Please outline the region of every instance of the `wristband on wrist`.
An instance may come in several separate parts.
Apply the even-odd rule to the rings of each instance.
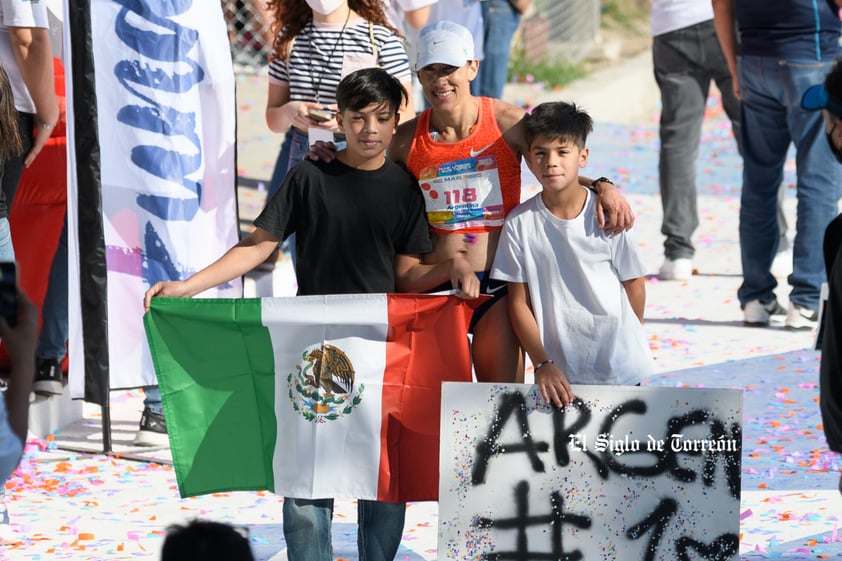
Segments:
[[[534,365],[534,372],[537,372],[539,369],[548,364],[554,364],[554,362],[551,358],[546,360],[538,363],[539,364]]]
[[[594,187],[595,188],[597,183],[603,182],[607,183],[611,185],[614,185],[613,181],[605,177],[599,177],[592,182],[592,187]]]

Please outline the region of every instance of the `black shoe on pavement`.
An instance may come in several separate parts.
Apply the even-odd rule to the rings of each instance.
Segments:
[[[33,386],[33,390],[36,394],[46,396],[60,395],[63,393],[61,360],[49,358],[36,357],[36,374]]]
[[[145,407],[141,417],[139,430],[133,442],[135,446],[162,447],[169,445],[165,417],[161,414],[156,413]]]

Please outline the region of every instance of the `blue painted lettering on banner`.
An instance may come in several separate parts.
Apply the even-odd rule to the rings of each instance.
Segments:
[[[140,0],[115,0],[122,6],[115,23],[115,32],[120,40],[144,59],[164,62],[187,68],[187,72],[169,75],[159,68],[153,68],[136,60],[123,60],[115,66],[114,73],[120,84],[129,92],[149,105],[127,105],[118,111],[117,119],[126,125],[172,138],[186,138],[195,149],[194,153],[186,154],[175,149],[149,145],[134,146],[131,153],[131,161],[140,168],[159,178],[182,185],[196,195],[189,198],[141,194],[137,200],[140,207],[165,220],[190,220],[199,210],[201,199],[201,183],[187,177],[200,169],[203,157],[201,142],[196,130],[196,116],[194,112],[185,113],[161,102],[159,96],[153,97],[144,93],[139,87],[148,88],[162,93],[181,94],[193,89],[204,77],[204,72],[198,63],[187,56],[198,41],[198,31],[185,26],[169,18],[183,13],[192,6],[192,0],[165,2],[144,2]],[[149,28],[137,26],[139,17],[151,24]],[[169,31],[165,33],[153,32],[152,27]]]
[[[120,60],[112,70],[120,85],[137,100],[118,109],[117,121],[133,128],[165,137],[174,141],[137,145],[132,148],[130,158],[134,165],[156,177],[186,188],[189,196],[138,194],[137,205],[153,216],[166,221],[190,221],[199,211],[202,195],[202,183],[189,177],[202,168],[203,156],[201,140],[197,132],[197,113],[178,110],[167,100],[191,91],[203,80],[205,73],[199,63],[188,56],[199,40],[199,32],[173,19],[191,9],[193,0],[173,0],[166,2],[142,0],[114,0],[122,6],[115,20],[114,29],[119,40],[137,54],[137,58]],[[170,250],[161,238],[152,222],[147,221],[144,235],[142,278],[151,285],[158,281],[184,278],[194,272],[173,261]],[[171,71],[150,65],[149,61],[164,63]],[[183,146],[188,151],[180,150],[174,146]]]

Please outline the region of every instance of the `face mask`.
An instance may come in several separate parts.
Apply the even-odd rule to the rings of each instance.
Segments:
[[[345,3],[346,0],[305,0],[308,6],[315,12],[324,15],[328,15],[336,10]]]

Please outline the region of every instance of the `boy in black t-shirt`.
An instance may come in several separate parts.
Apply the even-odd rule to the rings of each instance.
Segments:
[[[421,264],[421,254],[432,251],[423,199],[414,177],[384,155],[398,124],[398,110],[408,95],[400,82],[380,68],[368,68],[351,73],[340,82],[337,91],[337,121],[348,142],[332,163],[304,161],[292,168],[281,187],[255,221],[256,230],[207,267],[184,280],[155,283],[145,294],[145,306],[148,310],[152,296],[189,297],[237,277],[262,264],[283,239],[296,233],[298,295],[352,293],[425,292],[449,280],[460,289],[459,296],[472,299],[479,295],[479,281],[462,253],[445,263]],[[284,502],[284,532],[290,559],[332,559],[330,528],[333,499],[299,499],[287,497]],[[362,500],[358,501],[361,558],[393,560],[401,540],[406,504]]]

